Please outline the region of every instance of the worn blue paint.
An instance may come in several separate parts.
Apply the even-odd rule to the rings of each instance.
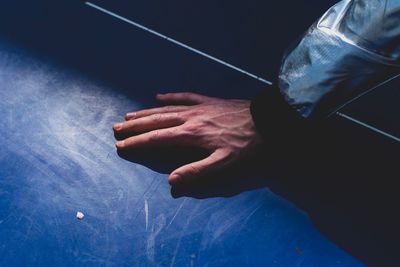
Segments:
[[[305,214],[284,200],[265,189],[249,192],[230,198],[216,198],[201,200],[190,198],[172,199],[166,176],[119,158],[115,152],[113,135],[110,127],[126,110],[140,108],[139,104],[106,86],[72,71],[42,62],[20,50],[10,52],[10,48],[2,44],[0,52],[1,115],[1,164],[0,237],[2,241],[0,266],[30,265],[55,266],[87,265],[188,266],[192,265],[255,265],[266,261],[276,266],[287,266],[301,263],[308,266],[345,266],[349,263],[359,265],[356,261],[325,239],[315,230]],[[77,211],[85,212],[85,220],[79,221],[74,217]],[[148,226],[146,230],[145,200],[148,202]]]

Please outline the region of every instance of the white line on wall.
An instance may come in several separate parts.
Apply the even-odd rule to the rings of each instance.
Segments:
[[[85,4],[98,10],[114,17],[125,22],[159,37],[164,39],[177,45],[207,58],[244,74],[260,81],[269,85],[273,84],[269,81],[264,79],[251,73],[233,65],[215,57],[201,51],[183,43],[176,40],[158,32],[131,20],[121,16],[115,13],[105,9],[95,4],[89,2],[85,2]]]
[[[400,138],[399,138],[374,127],[370,125],[360,121],[354,118],[342,113],[338,112],[336,112],[337,115],[359,125],[367,128],[375,132],[385,136],[394,140],[398,142],[400,142]]]

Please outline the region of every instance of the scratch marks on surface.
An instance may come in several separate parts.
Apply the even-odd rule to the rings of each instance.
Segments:
[[[145,198],[144,203],[145,219],[145,227],[146,231],[148,230],[149,212],[149,207],[148,202]]]
[[[162,182],[162,180],[153,178],[150,184],[147,188],[142,195],[142,196],[134,205],[135,207],[142,204],[140,204],[143,198],[144,199],[151,198],[151,197],[158,188]],[[138,209],[135,216],[134,215],[134,220],[142,213],[142,209]]]
[[[146,248],[147,258],[152,262],[154,262],[155,258],[155,251],[156,239],[159,234],[165,226],[166,224],[166,220],[164,214],[159,214],[155,219],[153,224],[152,225],[150,234],[147,240],[147,250]]]
[[[229,231],[229,229],[230,229],[236,225],[240,225],[240,222],[243,222],[242,226],[243,225],[248,221],[261,206],[261,204],[257,203],[255,203],[255,204],[249,207],[244,209],[236,214],[237,215],[228,216],[229,220],[225,220],[221,217],[220,216],[216,216],[211,219],[213,219],[214,227],[211,242],[215,241],[220,238],[223,234]]]
[[[177,215],[180,211],[184,205],[184,204],[186,200],[186,197],[179,206],[172,218],[167,227],[168,228],[172,223],[173,222]]]
[[[192,219],[194,214],[196,214],[199,206],[198,207],[198,203],[192,210],[189,216],[186,221],[185,225],[184,226],[180,232],[180,236],[177,242],[174,252],[173,257],[171,261],[170,267],[173,267],[175,264],[176,259],[178,252],[179,251],[182,238],[184,237],[186,233],[190,223]]]
[[[73,150],[70,148],[64,147],[60,145],[58,148],[64,150],[65,153],[67,153],[71,154],[71,158],[73,158],[77,161],[75,162],[81,162],[80,158],[81,159],[86,160],[88,162],[90,162],[94,166],[98,165],[98,162],[95,161],[90,158],[83,153],[78,151]],[[73,157],[72,154],[78,156],[78,158]]]

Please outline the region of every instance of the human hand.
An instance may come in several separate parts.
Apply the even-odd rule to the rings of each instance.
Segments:
[[[113,124],[113,129],[116,134],[128,137],[116,143],[117,150],[121,152],[141,148],[171,146],[176,145],[200,148],[209,152],[209,156],[199,161],[182,166],[172,172],[168,178],[170,185],[175,185],[183,181],[189,180],[226,167],[254,152],[256,147],[262,142],[261,136],[256,131],[250,111],[250,100],[228,100],[204,96],[192,93],[170,93],[168,94],[157,94],[156,99],[165,106],[125,114],[125,122]]]

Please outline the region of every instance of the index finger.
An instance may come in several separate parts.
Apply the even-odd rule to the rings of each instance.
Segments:
[[[177,126],[177,127],[166,128],[164,129],[159,129],[148,132],[127,138],[116,143],[117,150],[126,150],[138,148],[149,147],[164,146],[180,144],[180,145],[184,144],[188,139],[184,137],[185,133],[182,127]]]

